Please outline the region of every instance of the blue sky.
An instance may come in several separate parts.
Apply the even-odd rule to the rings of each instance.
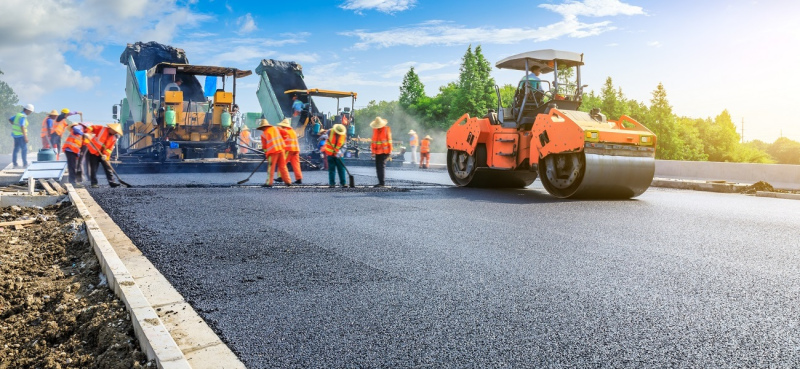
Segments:
[[[664,84],[675,113],[693,117],[713,117],[728,108],[737,125],[745,120],[745,138],[772,141],[781,135],[800,141],[800,122],[790,110],[800,98],[800,30],[796,17],[800,12],[799,1],[710,0],[706,1],[574,0],[527,1],[339,0],[319,1],[143,0],[3,0],[0,4],[0,68],[5,74],[0,77],[14,88],[23,104],[31,102],[41,111],[65,107],[83,111],[86,121],[110,122],[111,105],[123,98],[125,75],[119,57],[127,42],[156,41],[184,49],[191,63],[231,66],[251,70],[265,57],[302,63],[308,86],[359,92],[358,107],[372,100],[396,100],[402,76],[414,65],[430,96],[436,94],[439,87],[457,78],[460,59],[469,44],[482,46],[486,58],[493,63],[509,55],[531,50],[552,48],[584,53],[586,64],[582,71],[584,82],[597,92],[609,75],[627,97],[647,102],[659,82]],[[237,100],[244,111],[259,111],[255,95],[257,76],[239,80]],[[493,69],[498,85],[519,81],[519,72]],[[320,102],[324,110],[333,110],[336,105]]]

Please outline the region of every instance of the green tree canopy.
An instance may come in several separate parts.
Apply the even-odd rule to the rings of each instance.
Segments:
[[[415,72],[413,65],[405,75],[400,89],[399,103],[403,108],[407,109],[413,105],[417,105],[420,99],[425,98],[424,86],[419,77]]]

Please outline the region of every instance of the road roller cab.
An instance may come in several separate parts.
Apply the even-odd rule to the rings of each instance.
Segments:
[[[531,184],[538,176],[549,193],[560,198],[583,197],[611,197],[628,198],[638,196],[648,188],[653,178],[656,135],[627,115],[616,121],[609,121],[595,108],[589,113],[577,110],[581,104],[582,90],[580,68],[583,64],[583,54],[554,50],[540,50],[515,55],[497,62],[496,67],[525,71],[525,77],[520,83],[510,107],[504,109],[497,86],[497,110],[490,110],[485,117],[477,118],[464,114],[447,132],[447,167],[451,178],[457,186],[522,188]],[[553,72],[553,82],[528,77],[534,68],[544,74]],[[559,79],[557,71],[575,68],[575,80]]]

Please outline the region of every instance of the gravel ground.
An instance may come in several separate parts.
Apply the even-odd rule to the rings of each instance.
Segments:
[[[222,175],[131,176],[127,181],[150,187],[91,190],[99,203],[250,368],[321,367],[418,367],[800,367],[800,332],[797,328],[800,311],[800,251],[796,247],[800,232],[800,203],[794,201],[653,188],[634,201],[558,201],[535,185],[532,189],[500,191],[432,186],[407,186],[396,178],[414,178],[415,172],[392,171],[392,191],[235,187],[202,187],[195,184],[234,183],[241,178]],[[325,183],[324,173],[309,173],[307,183]],[[356,177],[367,184],[375,180],[365,173]],[[179,183],[195,185],[181,189]]]

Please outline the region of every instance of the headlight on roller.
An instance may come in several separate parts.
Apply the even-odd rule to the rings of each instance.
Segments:
[[[585,132],[585,141],[588,142],[599,142],[599,132],[597,131],[588,130],[586,131]]]

